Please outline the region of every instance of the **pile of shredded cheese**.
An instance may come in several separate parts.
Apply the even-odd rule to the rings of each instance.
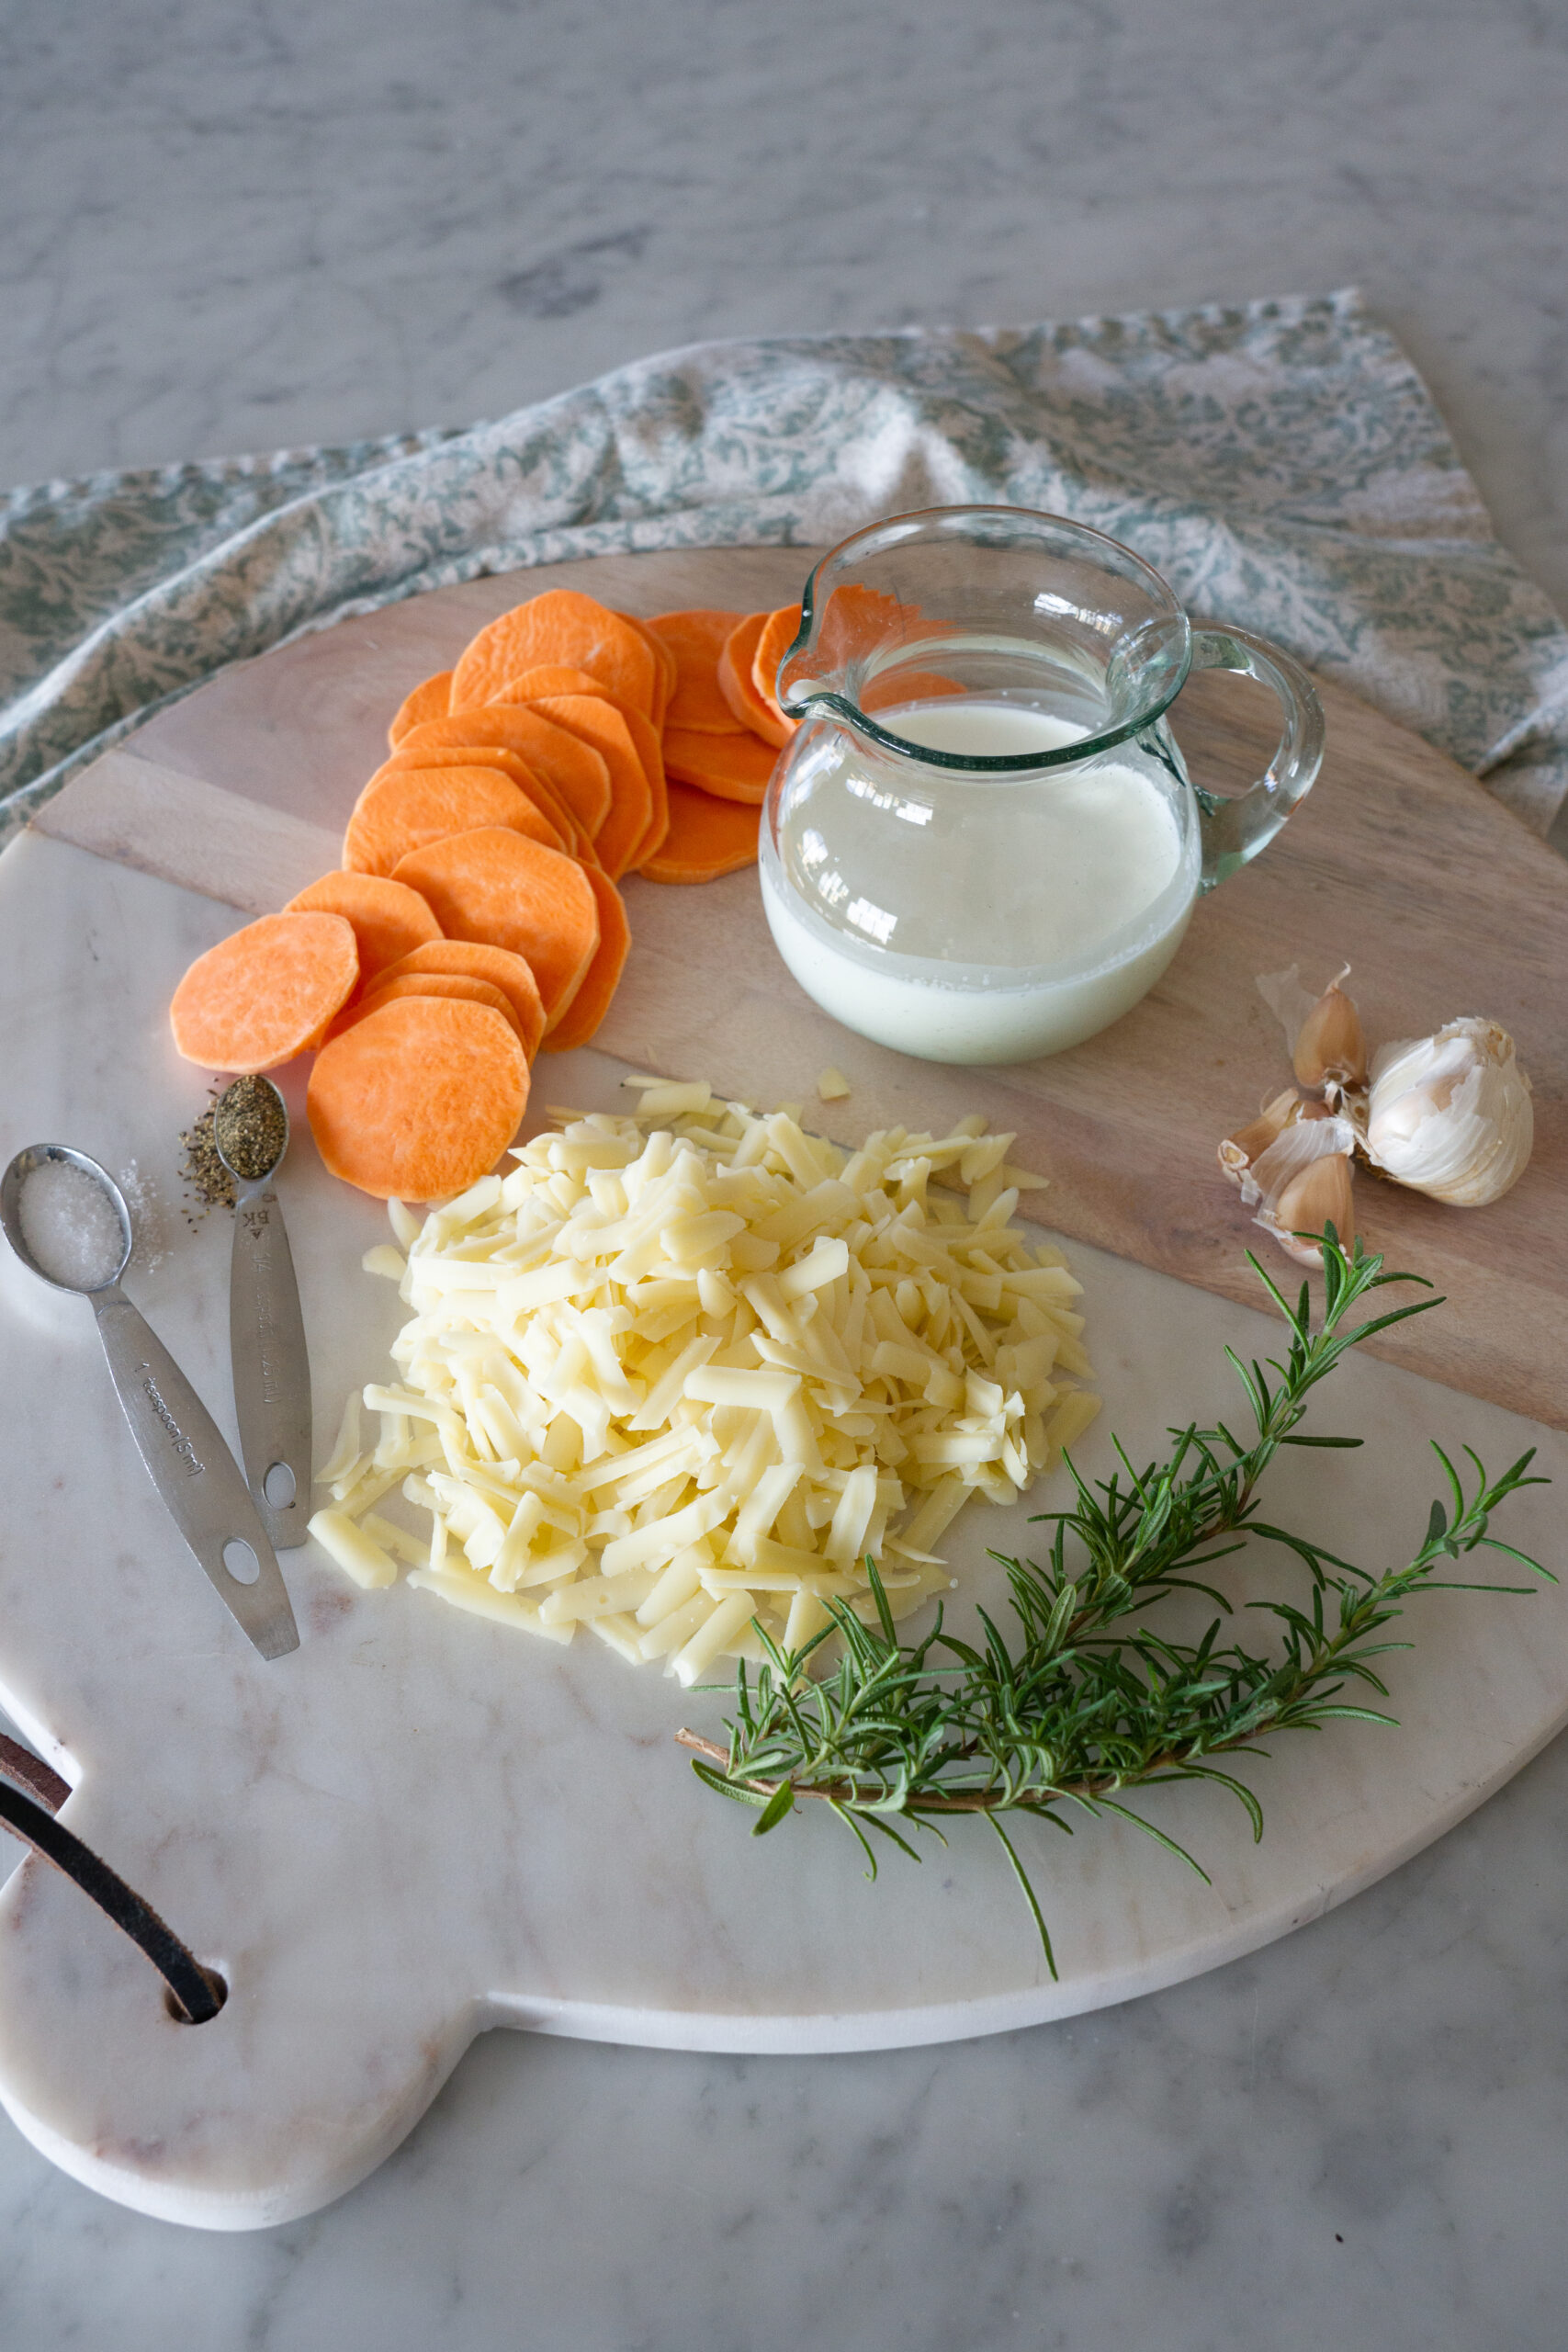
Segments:
[[[516,1162],[423,1218],[389,1204],[399,1243],[369,1251],[366,1269],[396,1279],[412,1315],[391,1351],[401,1377],[362,1392],[380,1428],[373,1449],[362,1442],[359,1396],[351,1396],[310,1532],[361,1586],[388,1586],[407,1561],[410,1583],[463,1608],[563,1643],[583,1623],[631,1662],[659,1660],[688,1685],[722,1656],[761,1657],[756,1624],[795,1648],[829,1623],[829,1599],[874,1615],[864,1561],[871,1555],[898,1617],[951,1586],[937,1544],[971,1494],[1010,1503],[1095,1417],[1075,1281],[1056,1249],[1033,1245],[1011,1222],[1021,1190],[1043,1183],[1005,1161],[1013,1139],[971,1118],[942,1137],[892,1128],[850,1153],[802,1131],[795,1105],[767,1115],[714,1099],[708,1086],[628,1080],[642,1091],[636,1115],[557,1114],[563,1125],[513,1153]],[[374,1512],[393,1487],[431,1518],[428,1542]]]

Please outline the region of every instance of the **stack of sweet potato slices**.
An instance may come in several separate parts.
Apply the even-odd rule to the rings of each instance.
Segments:
[[[779,747],[790,734],[769,684],[799,623],[797,606],[770,615],[680,611],[644,622],[572,590],[547,590],[480,629],[452,668],[414,686],[390,722],[389,757],[362,787],[345,831],[342,866],[197,960],[177,989],[170,1012],[178,1050],[209,1069],[263,1070],[315,1049],[307,1098],[311,1129],[328,1169],[376,1195],[426,1201],[462,1190],[493,1164],[521,1124],[535,1055],[588,1044],[605,1015],[626,961],[631,935],[618,883],[631,872],[665,884],[706,882],[755,862],[761,805]]]

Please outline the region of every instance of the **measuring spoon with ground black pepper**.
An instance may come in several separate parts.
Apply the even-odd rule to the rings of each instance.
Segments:
[[[298,1630],[273,1547],[235,1460],[190,1384],[118,1283],[133,1252],[131,1223],[124,1196],[105,1170],[86,1154],[58,1144],[42,1144],[16,1154],[0,1179],[0,1226],[23,1265],[54,1288],[89,1298],[115,1386],[141,1456],[184,1539],[237,1622],[264,1657],[276,1658],[299,1647]]]
[[[292,1548],[304,1543],[310,1509],[311,1401],[309,1360],[295,1271],[281,1208],[271,1181],[288,1149],[290,1125],[279,1091],[264,1076],[243,1076],[231,1082],[215,1104],[212,1137],[219,1157],[236,1181],[231,1282],[231,1340],[233,1390],[242,1449],[253,1496],[276,1549]]]

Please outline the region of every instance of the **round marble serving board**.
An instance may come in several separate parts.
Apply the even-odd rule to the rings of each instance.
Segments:
[[[209,2026],[175,2025],[145,1963],[62,1878],[29,1860],[0,1897],[0,2098],[28,2136],[71,2172],[130,2206],[211,2228],[261,2226],[313,2210],[360,2178],[410,2129],[475,2033],[494,2023],[674,2048],[813,2052],[944,2040],[1061,2017],[1176,1981],[1289,1931],[1393,1868],[1485,1799],[1568,1718],[1568,1606],[1552,1587],[1529,1599],[1436,1595],[1411,1611],[1415,1653],[1390,1661],[1397,1733],[1345,1722],[1243,1766],[1269,1816],[1261,1845],[1229,1798],[1194,1787],[1153,1793],[1143,1809],[1204,1862],[1209,1885],[1123,1824],[1019,1831],[1053,1930],[1061,1977],[1053,1983],[998,1847],[969,1822],[915,1869],[890,1850],[874,1888],[848,1834],[814,1808],[755,1843],[747,1815],[700,1787],[671,1736],[682,1721],[714,1733],[725,1702],[626,1665],[585,1634],[566,1652],[502,1632],[406,1588],[362,1595],[310,1546],[284,1557],[302,1647],[271,1666],[254,1655],[178,1543],[133,1455],[85,1306],[46,1291],[0,1251],[6,1412],[0,1422],[0,1702],[73,1785],[63,1816],[226,1975],[231,1998]],[[333,860],[332,837],[400,691],[527,584],[493,581],[351,624],[218,681],[91,773],[0,861],[0,1156],[46,1137],[83,1145],[128,1182],[141,1234],[128,1285],[230,1432],[226,1219],[187,1222],[175,1140],[203,1098],[166,1036],[167,996],[191,956]],[[757,1098],[807,1097],[824,1062],[840,1063],[856,1090],[830,1116],[838,1132],[975,1107],[1066,1142],[1056,1174],[1108,1411],[1084,1451],[1090,1471],[1107,1464],[1111,1427],[1148,1459],[1168,1421],[1235,1410],[1224,1345],[1263,1353],[1279,1331],[1269,1317],[1084,1239],[1082,1102],[1020,1087],[1021,1073],[934,1071],[862,1046],[795,1001],[739,877],[710,893],[629,891],[638,942],[611,1043],[630,1059],[707,1073]],[[1369,1566],[1407,1555],[1438,1487],[1428,1438],[1501,1464],[1534,1443],[1553,1477],[1568,1476],[1568,1438],[1511,1409],[1507,1392],[1461,1393],[1468,1312],[1452,1309],[1439,1379],[1366,1360],[1337,1374],[1317,1425],[1365,1435],[1365,1453],[1293,1453],[1276,1473],[1270,1510]],[[385,1229],[379,1208],[323,1176],[302,1128],[284,1187],[305,1303],[323,1451],[348,1386],[378,1374],[402,1310],[358,1261]],[[633,607],[781,600],[806,560],[770,550],[653,559],[600,580]],[[1269,1080],[1271,1046],[1245,1007],[1223,1051],[1189,1073],[1210,1122]],[[677,924],[699,933],[709,908],[739,960],[703,1026],[667,978]],[[985,1554],[1031,1547],[1024,1513],[975,1510],[953,1550],[966,1597],[998,1577]],[[624,1064],[591,1052],[540,1065],[539,1103],[611,1104]],[[1503,1533],[1562,1565],[1561,1505],[1540,1488],[1511,1506]],[[1404,793],[1430,762],[1434,808],[1471,819],[1445,761],[1376,720],[1399,749]],[[1224,1190],[1175,1160],[1170,1187],[1240,1254]],[[1509,871],[1517,828],[1466,783],[1502,864]],[[1104,1168],[1119,1216],[1147,1172]],[[1238,1599],[1263,1571],[1249,1561],[1221,1571]],[[1486,1219],[1455,1219],[1479,1265]],[[1276,962],[1320,945],[1304,922]],[[1551,883],[1521,865],[1550,913]]]

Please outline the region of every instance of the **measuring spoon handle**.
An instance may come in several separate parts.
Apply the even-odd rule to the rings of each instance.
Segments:
[[[299,1647],[299,1636],[284,1580],[268,1537],[237,1464],[190,1384],[137,1308],[115,1285],[92,1295],[97,1324],[115,1387],[143,1462],[185,1540],[233,1616],[264,1657],[276,1658]],[[236,1540],[251,1548],[260,1573],[247,1582],[225,1565],[224,1548]]]
[[[271,1188],[240,1192],[234,1216],[231,1286],[231,1341],[233,1390],[243,1455],[253,1498],[275,1548],[287,1549],[304,1544],[310,1508],[311,1395],[309,1360],[296,1275],[280,1204]],[[269,1490],[269,1476],[281,1464],[291,1476],[271,1486],[291,1486],[291,1494],[278,1501]]]

